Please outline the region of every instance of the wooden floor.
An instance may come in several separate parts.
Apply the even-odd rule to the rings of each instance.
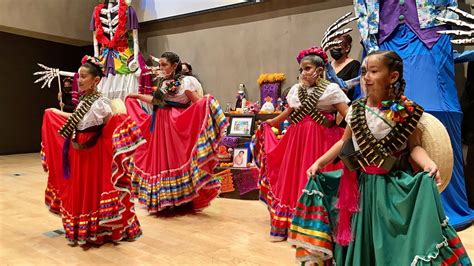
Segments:
[[[62,227],[60,218],[49,213],[43,203],[46,175],[42,170],[38,153],[0,156],[0,265],[34,264],[98,264],[141,265],[145,264],[166,265],[295,265],[294,250],[288,243],[271,243],[268,238],[269,220],[266,208],[260,202],[229,199],[216,199],[209,208],[198,214],[166,218],[150,217],[143,209],[137,210],[144,234],[140,239],[134,242],[122,242],[116,245],[106,244],[100,247],[90,247],[86,249],[68,246],[63,236],[52,237],[44,234]],[[459,233],[471,258],[474,258],[474,226]]]

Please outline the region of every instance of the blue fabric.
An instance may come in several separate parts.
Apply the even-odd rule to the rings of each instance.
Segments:
[[[463,117],[462,113],[452,112],[429,112],[434,116],[440,120],[446,127],[451,140],[452,148],[453,148],[454,162],[453,174],[449,185],[441,194],[442,203],[446,214],[449,219],[449,222],[456,228],[463,227],[466,225],[471,223],[474,219],[474,211],[469,208],[463,171],[463,164],[461,138],[461,122]]]
[[[408,98],[412,99],[422,106],[428,111],[438,111],[461,112],[454,76],[453,50],[450,42],[451,38],[447,35],[443,35],[431,49],[428,49],[420,39],[411,30],[408,26],[401,24],[393,34],[384,42],[380,46],[380,50],[391,50],[396,52],[402,57],[404,64],[404,77],[407,83],[405,94]]]
[[[346,85],[345,81],[338,77],[335,71],[330,62],[329,61],[326,65],[326,76],[328,81],[338,84],[340,88],[347,88],[347,83]]]
[[[461,63],[470,62],[474,61],[474,50],[468,50],[461,53],[457,52],[459,51],[454,51],[454,55],[453,53],[454,59],[454,63],[456,64]]]
[[[462,115],[454,79],[454,64],[452,47],[450,42],[451,38],[447,35],[443,35],[431,49],[427,48],[415,34],[405,25],[401,24],[388,39],[380,45],[380,50],[391,50],[397,52],[402,58],[404,62],[404,77],[407,84],[405,93],[408,97],[424,107],[426,111],[437,117],[446,127],[451,139],[454,156],[454,165],[453,174],[449,185],[441,195],[443,205],[447,216],[454,227],[458,228],[470,223],[474,220],[474,211],[468,207],[463,169],[460,126],[462,119]]]

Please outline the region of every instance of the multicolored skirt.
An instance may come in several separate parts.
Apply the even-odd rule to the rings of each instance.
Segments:
[[[138,121],[148,143],[139,148],[135,154],[133,168],[133,181],[134,191],[138,196],[140,203],[144,204],[149,212],[158,212],[168,207],[181,205],[185,203],[192,203],[194,210],[200,210],[208,206],[213,199],[220,194],[221,180],[212,175],[212,170],[217,164],[217,146],[228,123],[218,102],[211,96],[206,96],[187,108],[175,108],[169,107],[154,110],[154,115],[147,115],[136,99],[127,98],[126,103],[128,113]]]
[[[333,242],[333,229],[337,222],[337,212],[334,208],[334,202],[338,199],[334,189],[337,184],[337,180],[328,177],[326,173],[318,175],[317,180],[310,180],[304,193],[298,202],[300,210],[293,219],[289,241],[297,245],[297,259],[302,263],[314,263],[318,265],[326,265],[335,261],[337,265],[471,265],[470,260],[456,232],[446,219],[435,183],[427,173],[419,173],[415,175],[402,171],[394,171],[385,175],[361,173],[359,177],[360,187],[360,211],[356,213],[352,220],[353,240],[348,246],[343,248]]]
[[[67,146],[69,141],[61,137],[58,133],[59,129],[67,120],[51,111],[46,111],[43,118],[42,133],[42,161],[44,169],[48,172],[48,182],[45,195],[45,201],[51,212],[59,214],[62,218],[66,238],[73,244],[81,245],[90,242],[100,244],[106,241],[135,240],[141,235],[141,229],[134,210],[133,196],[131,192],[131,173],[128,171],[132,154],[138,146],[144,143],[140,130],[136,124],[127,115],[114,115],[103,128],[97,141],[92,147],[77,150],[73,145]],[[95,133],[85,132],[78,133],[75,141],[80,144],[90,139]]]
[[[270,213],[271,223],[271,229],[270,234],[273,241],[280,241],[287,238],[287,231],[290,226],[298,200],[307,182],[308,178],[306,173],[307,169],[335,143],[342,137],[343,129],[336,127],[327,128],[317,123],[308,116],[298,123],[291,125],[281,140],[278,140],[276,136],[272,131],[269,125],[264,124],[262,128],[263,132],[257,132],[257,147],[262,146],[262,152],[259,184],[260,194],[260,200],[266,203]],[[341,169],[344,167],[341,161],[340,163],[328,165],[325,169],[326,171]]]

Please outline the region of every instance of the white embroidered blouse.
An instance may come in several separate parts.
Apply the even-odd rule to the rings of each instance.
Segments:
[[[165,95],[164,98],[166,100],[180,103],[185,104],[189,103],[190,99],[186,96],[185,91],[187,91],[185,90],[197,92],[201,97],[203,95],[203,91],[202,86],[198,80],[195,77],[191,76],[186,76],[182,79],[182,83],[179,88],[177,93],[174,95]],[[162,87],[166,85],[164,84],[163,83]]]
[[[77,125],[77,130],[83,130],[90,127],[104,124],[104,121],[106,117],[112,114],[111,101],[107,98],[102,96],[96,100],[91,106],[90,110],[86,113],[82,119]],[[81,101],[77,107],[78,109],[82,103]]]
[[[320,111],[332,112],[336,111],[333,105],[344,102],[345,103],[349,103],[350,101],[343,91],[338,85],[334,83],[330,83],[324,92],[321,96],[318,102],[317,107]],[[287,96],[287,101],[289,106],[296,109],[301,106],[301,102],[298,96],[298,88],[301,86],[298,84],[294,84],[290,90]],[[309,88],[308,91],[309,94],[313,92],[315,88]]]

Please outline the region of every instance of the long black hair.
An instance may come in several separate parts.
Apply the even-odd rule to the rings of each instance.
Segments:
[[[176,67],[174,78],[178,78],[178,77],[182,76],[182,66],[180,58],[176,53],[170,52],[166,52],[161,55],[161,58],[163,58],[167,59],[168,62],[172,64],[177,64],[177,69]]]
[[[81,65],[83,66],[80,67],[86,68],[89,73],[95,77],[98,76],[101,78],[105,75],[104,74],[101,67],[100,66],[93,63],[89,61],[88,61]]]

